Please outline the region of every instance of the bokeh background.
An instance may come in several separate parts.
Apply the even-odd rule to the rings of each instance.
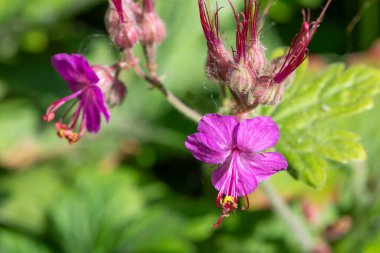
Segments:
[[[108,2],[104,0],[0,0],[0,253],[105,253],[146,252],[300,252],[292,233],[276,215],[260,189],[250,195],[251,208],[225,219],[218,230],[213,227],[221,212],[215,206],[216,193],[210,182],[211,167],[198,162],[185,150],[184,141],[187,135],[195,131],[196,125],[170,107],[163,97],[132,73],[123,73],[122,79],[128,87],[128,97],[123,105],[112,110],[111,122],[96,136],[87,134],[79,144],[71,145],[57,138],[52,125],[41,122],[41,116],[52,101],[68,94],[68,89],[50,65],[50,55],[60,52],[84,54],[92,64],[113,64],[117,59],[118,53],[107,37],[103,21]],[[315,189],[295,180],[285,172],[270,179],[295,213],[308,225],[318,242],[321,252],[380,252],[380,169],[380,134],[379,127],[380,98],[372,110],[350,119],[340,121],[338,125],[361,135],[368,157],[366,162],[351,163],[329,171],[326,185],[320,189]],[[168,88],[191,106],[204,113],[217,111],[221,107],[217,86],[209,82],[204,74],[206,46],[200,25],[196,0],[157,0],[158,12],[167,23],[168,38],[160,47],[158,56],[159,70]],[[375,41],[380,35],[380,1],[352,0],[334,0],[310,47],[310,70],[317,73],[329,62],[343,61],[349,64],[366,64],[380,68],[380,42]],[[269,53],[278,47],[288,45],[301,26],[301,8],[310,8],[313,18],[321,11],[322,0],[276,0],[270,10],[263,33],[263,41]],[[221,27],[225,32],[228,43],[233,44],[234,22],[230,8],[221,10]]]

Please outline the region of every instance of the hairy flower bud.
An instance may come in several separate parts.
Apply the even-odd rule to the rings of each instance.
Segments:
[[[98,86],[100,87],[104,95],[105,100],[107,104],[111,107],[118,106],[123,102],[127,92],[127,88],[120,80],[115,77],[115,74],[111,67],[103,65],[95,65],[91,67],[99,78]]]
[[[249,66],[242,64],[244,65],[237,65],[234,70],[231,74],[228,83],[227,83],[231,91],[235,97],[239,99],[239,104],[244,107],[248,107],[252,105],[255,101],[252,96],[251,91],[256,81],[256,78]]]
[[[201,23],[207,43],[208,49],[208,54],[206,63],[205,67],[207,76],[212,80],[223,83],[227,83],[232,69],[231,67],[234,65],[234,59],[231,53],[226,49],[222,40],[220,37],[218,29],[218,10],[215,14],[213,20],[210,19],[210,15],[208,12],[207,7],[204,0],[198,0],[198,3]]]
[[[110,38],[115,45],[120,49],[130,49],[139,41],[140,37],[140,29],[137,24],[133,13],[136,7],[134,4],[129,2],[131,1],[113,0],[107,11],[105,18],[105,22]],[[129,8],[129,4],[133,4],[133,8]]]
[[[110,107],[120,106],[123,102],[126,96],[127,92],[127,88],[124,84],[124,83],[117,79],[114,82],[114,83],[108,93],[105,94],[105,98]]]
[[[155,9],[154,0],[143,0],[142,5],[142,14],[139,19],[139,24],[141,28],[141,43],[144,45],[149,45],[161,43],[165,38],[166,34],[166,30],[164,22],[160,18],[157,14]]]
[[[228,81],[231,70],[231,66],[233,65],[234,60],[231,53],[225,49],[224,45],[219,45],[214,48],[211,48],[208,52],[207,60],[205,65],[206,71],[207,76],[212,80],[217,81],[222,83],[226,83]]]
[[[279,103],[282,99],[284,86],[276,84],[272,78],[268,76],[261,76],[252,90],[252,95],[255,99],[257,104],[265,105],[269,105],[273,106]]]
[[[248,51],[247,56],[247,63],[250,67],[255,73],[256,75],[260,75],[264,70],[266,66],[267,62],[266,63],[265,49],[263,45],[258,41],[254,43],[251,43],[249,48],[246,50]]]

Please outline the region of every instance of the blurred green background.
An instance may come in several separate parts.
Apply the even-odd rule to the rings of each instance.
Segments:
[[[68,94],[67,87],[50,65],[50,55],[60,52],[84,54],[92,64],[112,64],[117,60],[118,53],[108,39],[104,27],[104,14],[108,3],[104,0],[0,0],[0,253],[88,253],[167,252],[300,252],[298,245],[284,224],[273,212],[263,193],[259,189],[250,196],[252,208],[225,219],[218,230],[213,227],[221,212],[215,206],[216,193],[210,182],[211,167],[197,162],[183,146],[187,135],[195,131],[195,124],[171,108],[160,94],[152,90],[132,73],[124,73],[122,77],[128,87],[128,97],[121,107],[113,109],[111,121],[97,136],[87,134],[80,143],[71,146],[56,137],[52,124],[46,124],[39,119],[46,108],[56,99]],[[308,225],[316,239],[321,252],[380,252],[380,173],[378,169],[380,160],[379,98],[374,109],[349,120],[341,120],[338,125],[361,135],[368,157],[366,162],[351,163],[329,171],[326,185],[321,189],[313,189],[282,172],[271,179],[296,214]],[[221,107],[217,86],[206,79],[203,68],[206,55],[206,46],[200,26],[196,0],[158,0],[158,12],[167,23],[168,38],[160,47],[158,56],[159,70],[168,88],[190,105],[203,113],[216,111]],[[316,73],[329,62],[345,61],[351,64],[364,63],[380,68],[380,47],[376,40],[380,35],[380,5],[378,1],[350,0],[335,0],[310,46],[310,69]],[[292,37],[298,32],[302,17],[300,13],[302,8],[311,8],[312,18],[317,16],[323,3],[319,0],[275,0],[271,9],[263,33],[263,41],[269,53],[277,47],[289,45]],[[220,15],[221,28],[227,34],[227,43],[232,45],[234,25],[230,8],[224,8]]]

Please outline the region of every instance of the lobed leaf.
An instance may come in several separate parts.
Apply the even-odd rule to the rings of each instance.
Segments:
[[[289,172],[296,178],[314,187],[322,187],[326,178],[326,169],[332,166],[329,160],[341,163],[347,163],[354,160],[366,160],[366,153],[358,136],[352,132],[335,129],[334,124],[337,119],[354,115],[373,108],[373,97],[380,92],[380,71],[366,66],[354,66],[346,69],[345,64],[332,64],[321,74],[315,77],[305,74],[305,68],[300,68],[297,72],[292,86],[285,92],[283,101],[276,109],[266,111],[279,124],[281,131],[281,139],[277,146],[278,150],[286,156],[289,162]]]

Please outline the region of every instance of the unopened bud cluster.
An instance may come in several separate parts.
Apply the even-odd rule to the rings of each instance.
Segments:
[[[265,48],[260,41],[260,34],[264,21],[265,13],[259,16],[260,6],[261,1],[255,0],[244,0],[244,9],[241,13],[237,13],[231,1],[232,0],[228,0],[234,14],[237,27],[236,30],[236,48],[232,53],[225,48],[224,42],[221,38],[218,28],[219,27],[218,20],[219,10],[213,15],[209,13],[204,0],[198,0],[201,23],[207,41],[208,51],[208,55],[206,63],[206,73],[211,80],[217,81],[227,86],[231,92],[235,100],[237,106],[237,110],[242,112],[252,110],[259,105],[275,105],[279,103],[283,95],[284,88],[286,87],[290,77],[295,70],[304,60],[307,57],[308,51],[307,47],[319,24],[324,14],[324,11],[316,22],[311,22],[305,14],[302,26],[299,33],[295,36],[290,47],[285,55],[270,62],[268,62],[265,56]]]
[[[156,12],[155,8],[155,4],[153,0],[142,0],[141,4],[131,0],[112,0],[110,4],[106,15],[105,22],[110,38],[117,47],[122,50],[127,50],[132,48],[138,42],[145,46],[151,47],[156,45],[164,40],[166,34],[165,25]]]

